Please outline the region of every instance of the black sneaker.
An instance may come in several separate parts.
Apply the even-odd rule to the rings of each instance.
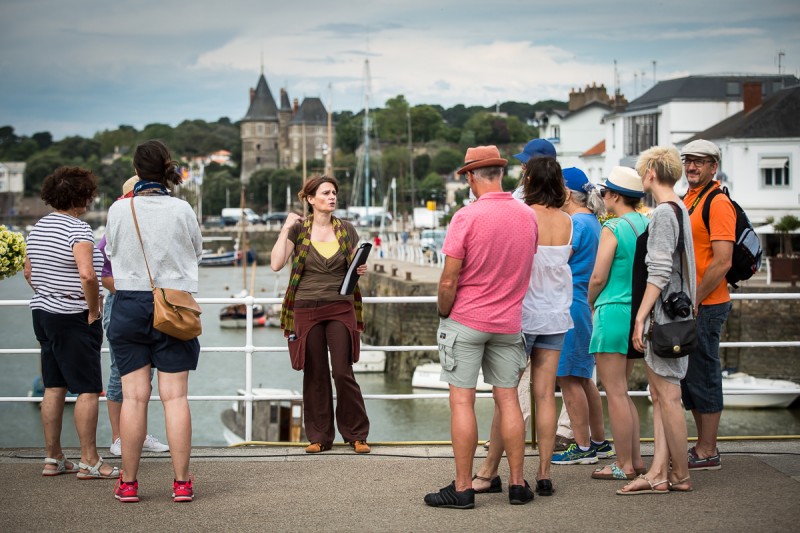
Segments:
[[[536,493],[542,496],[552,496],[555,491],[553,487],[552,481],[549,479],[542,480],[537,480],[537,486]]]
[[[508,489],[509,503],[513,505],[520,505],[528,503],[534,499],[534,494],[528,482],[524,480],[524,485],[509,485]]]
[[[434,493],[427,494],[424,498],[424,501],[428,506],[458,509],[470,509],[474,508],[474,490],[470,488],[460,492],[455,490],[455,480],[451,484]]]

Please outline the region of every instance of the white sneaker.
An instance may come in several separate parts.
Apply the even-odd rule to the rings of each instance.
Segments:
[[[111,455],[116,456],[121,456],[121,439],[117,438],[112,444],[109,449]]]
[[[142,451],[155,452],[168,452],[169,448],[168,444],[161,443],[155,436],[148,434],[145,439],[143,446]]]

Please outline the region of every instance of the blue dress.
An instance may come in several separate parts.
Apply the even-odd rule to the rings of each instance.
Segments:
[[[588,299],[588,286],[595,262],[601,230],[601,226],[595,215],[587,213],[577,213],[572,216],[574,232],[572,247],[573,252],[568,263],[572,271],[573,285],[573,297],[570,313],[575,326],[566,333],[559,361],[557,376],[572,376],[586,378],[592,378],[595,363],[593,355],[589,353],[589,346],[592,333],[592,317]]]

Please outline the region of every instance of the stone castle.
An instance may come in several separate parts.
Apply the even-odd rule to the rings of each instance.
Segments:
[[[274,169],[295,168],[303,162],[303,143],[305,143],[305,158],[307,162],[324,159],[327,148],[327,134],[328,112],[319,97],[306,97],[300,105],[295,97],[291,105],[287,90],[280,88],[280,109],[277,105],[262,71],[255,89],[250,88],[250,106],[245,116],[241,121],[242,157],[242,182],[247,183],[254,172],[263,169]]]

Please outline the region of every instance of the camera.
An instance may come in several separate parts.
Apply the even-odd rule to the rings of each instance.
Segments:
[[[664,311],[670,319],[683,318],[689,317],[692,311],[693,304],[689,296],[684,292],[683,291],[671,293],[662,301]]]

